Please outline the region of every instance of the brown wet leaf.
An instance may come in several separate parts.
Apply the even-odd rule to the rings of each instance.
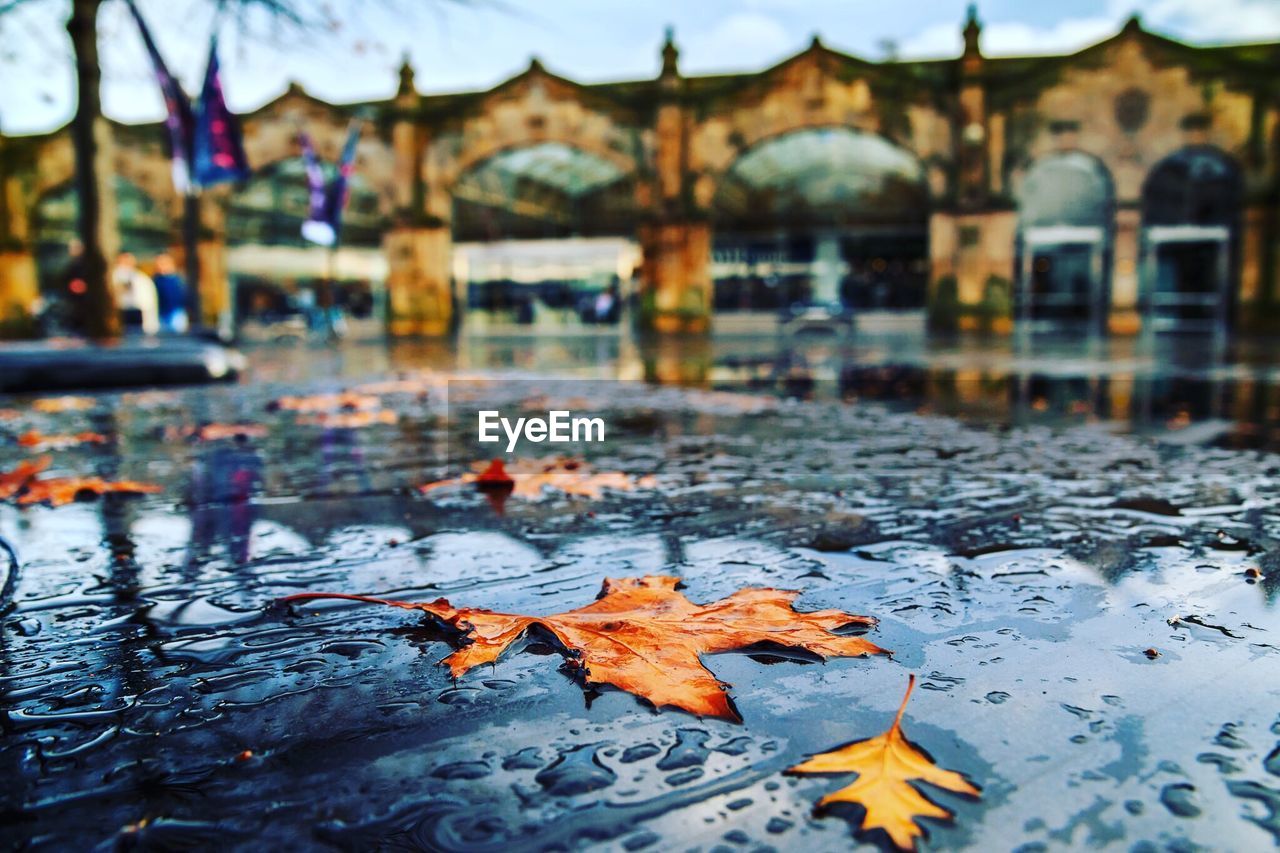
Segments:
[[[34,460],[21,462],[15,468],[8,472],[0,471],[0,500],[4,500],[14,496],[33,478],[48,467],[51,460],[47,455]]]
[[[283,603],[323,599],[346,599],[421,611],[458,634],[459,649],[442,661],[457,678],[479,665],[491,663],[533,627],[554,636],[569,666],[580,671],[586,685],[609,685],[634,694],[659,707],[675,707],[697,715],[741,720],[727,692],[728,685],[718,680],[701,662],[701,655],[745,649],[763,644],[806,650],[823,657],[851,657],[888,653],[866,639],[833,632],[847,626],[874,627],[875,619],[834,610],[798,612],[792,606],[800,592],[748,587],[707,605],[695,604],[677,590],[678,578],[651,576],[606,580],[596,602],[564,613],[542,617],[506,614],[473,608],[454,608],[446,599],[415,603],[344,594],[306,593],[284,597]]]
[[[399,416],[392,410],[364,410],[362,411],[328,412],[311,415],[300,415],[296,420],[297,425],[312,426],[319,426],[332,429],[354,429],[363,428],[377,424],[393,424],[397,422]]]
[[[34,410],[43,413],[61,413],[73,411],[81,411],[93,408],[96,404],[96,400],[87,397],[67,396],[44,398],[36,399],[32,405]]]
[[[303,413],[372,410],[381,408],[381,401],[375,396],[345,392],[302,396],[283,396],[274,401],[271,407],[276,409]]]
[[[61,477],[45,479],[33,479],[28,482],[26,490],[18,499],[18,505],[46,503],[52,506],[60,506],[71,503],[87,495],[100,496],[107,493],[136,494],[155,493],[163,491],[160,486],[133,481],[107,481],[97,477]]]
[[[510,483],[510,493],[515,496],[532,500],[541,499],[547,489],[571,495],[595,499],[600,498],[603,489],[626,491],[656,487],[656,478],[651,475],[636,477],[620,472],[597,471],[587,462],[572,458],[547,458],[543,459],[519,459],[507,464],[500,459],[472,464],[473,471],[458,477],[426,484],[419,487],[421,492],[426,493],[442,488],[472,483],[482,488],[505,482]]]
[[[270,433],[266,426],[258,424],[233,424],[211,423],[196,427],[170,427],[165,430],[165,438],[170,441],[192,439],[208,442],[241,438],[264,438]]]
[[[20,446],[35,450],[56,449],[63,449],[88,443],[102,444],[109,442],[107,436],[98,433],[86,431],[74,434],[60,435],[46,435],[35,430],[31,430],[18,437],[17,442]]]
[[[915,683],[913,674],[893,723],[883,734],[817,755],[788,770],[789,774],[843,774],[855,772],[859,775],[853,783],[822,798],[816,806],[819,810],[834,803],[853,803],[866,809],[858,831],[883,830],[898,847],[913,850],[917,839],[926,833],[916,821],[921,816],[950,821],[952,813],[925,798],[911,782],[925,782],[943,789],[976,797],[980,796],[980,791],[959,773],[939,768],[926,753],[906,739],[901,726],[903,714]]]

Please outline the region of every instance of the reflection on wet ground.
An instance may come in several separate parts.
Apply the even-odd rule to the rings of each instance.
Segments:
[[[518,371],[687,385],[751,389],[808,399],[873,399],[905,410],[945,414],[981,424],[1100,424],[1177,443],[1280,450],[1280,342],[1259,338],[1223,342],[1196,336],[1094,339],[943,337],[897,332],[869,332],[841,338],[817,337],[744,336],[701,340],[670,339],[650,341],[614,334],[549,337],[463,337],[456,343],[349,344],[335,350],[272,347],[249,352],[256,378],[299,381],[429,367],[451,370]]]
[[[849,849],[849,824],[811,814],[832,779],[781,775],[804,756],[883,731],[900,701],[908,670],[922,681],[907,714],[912,741],[983,786],[981,801],[929,791],[957,820],[929,826],[933,848],[1263,849],[1280,841],[1280,623],[1275,614],[1280,581],[1280,456],[1116,433],[1108,423],[966,423],[867,400],[759,398],[700,389],[615,384],[590,401],[612,431],[589,455],[598,469],[656,476],[656,487],[585,500],[551,492],[544,501],[508,501],[502,514],[468,488],[418,494],[416,485],[457,474],[440,455],[449,427],[438,390],[376,392],[398,419],[354,430],[302,425],[267,403],[285,393],[340,390],[387,368],[385,349],[258,360],[258,385],[160,393],[95,395],[89,410],[43,413],[11,398],[5,434],[102,432],[110,441],[56,451],[52,471],[160,483],[164,493],[53,507],[0,505],[0,534],[15,546],[22,564],[4,611],[0,671],[4,716],[0,840],[40,851],[104,847],[256,849]],[[411,613],[333,603],[289,609],[271,602],[302,590],[354,592],[547,615],[588,603],[606,576],[676,573],[694,602],[709,602],[747,585],[800,589],[799,609],[836,608],[881,618],[872,638],[896,657],[813,663],[772,655],[723,654],[712,668],[732,689],[743,725],[648,709],[624,692],[584,693],[536,643],[454,683],[437,663],[450,649]],[[268,434],[196,441],[183,429],[209,422],[267,425]],[[0,446],[0,471],[30,455],[10,442]]]

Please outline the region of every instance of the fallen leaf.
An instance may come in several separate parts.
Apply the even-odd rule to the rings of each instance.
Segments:
[[[266,426],[258,424],[231,424],[211,423],[196,427],[187,427],[183,428],[171,427],[165,429],[165,439],[170,440],[194,439],[208,442],[231,439],[246,438],[262,438],[268,435],[269,431]]]
[[[677,590],[679,578],[648,575],[640,578],[606,579],[596,602],[561,614],[542,617],[506,614],[472,608],[455,608],[443,597],[432,602],[416,603],[334,593],[305,593],[283,597],[282,603],[324,599],[345,599],[422,611],[442,625],[457,632],[460,647],[442,662],[458,678],[476,666],[493,662],[509,647],[535,626],[555,638],[569,666],[580,671],[586,685],[606,684],[634,694],[659,707],[675,707],[697,715],[741,720],[722,682],[703,666],[700,655],[744,649],[763,644],[806,650],[824,657],[851,657],[889,653],[866,639],[833,632],[847,626],[872,627],[877,620],[836,610],[798,612],[791,606],[800,592],[748,587],[707,605],[696,605]]]
[[[269,408],[304,413],[369,410],[381,408],[381,402],[377,397],[347,392],[304,396],[284,396],[274,401]]]
[[[34,477],[50,465],[50,457],[46,456],[30,461],[20,462],[13,470],[6,472],[0,471],[0,500],[8,499],[17,493]]]
[[[97,403],[93,398],[70,396],[48,398],[41,398],[34,401],[33,407],[36,411],[44,413],[62,413],[72,411],[83,411],[94,407]]]
[[[60,506],[74,502],[83,496],[91,494],[99,496],[108,493],[134,494],[155,493],[162,491],[160,486],[132,481],[107,481],[97,477],[60,477],[45,479],[33,479],[28,482],[26,492],[17,499],[18,505],[29,505],[39,503],[46,503],[52,506]]]
[[[822,798],[817,805],[817,810],[834,803],[854,803],[865,809],[859,831],[881,829],[900,848],[913,850],[917,838],[926,834],[916,821],[920,816],[950,821],[952,813],[928,800],[909,782],[922,781],[946,790],[977,797],[981,792],[959,773],[939,768],[926,753],[906,739],[901,726],[903,714],[915,683],[913,674],[893,723],[887,731],[870,739],[856,742],[815,756],[788,770],[787,774],[828,774],[856,772],[859,776],[853,783]]]
[[[5,408],[0,410],[0,420],[15,420],[21,417],[21,412],[15,409]]]
[[[17,443],[21,446],[33,449],[63,449],[87,443],[96,443],[100,444],[109,442],[107,436],[92,432],[83,432],[67,435],[45,435],[35,430],[31,430],[18,436]]]
[[[620,472],[606,471],[598,472],[587,462],[571,458],[550,458],[546,459],[516,460],[508,464],[497,458],[488,463],[475,462],[472,471],[458,477],[431,483],[418,487],[423,494],[442,488],[472,483],[480,487],[505,482],[511,483],[511,495],[535,501],[543,497],[545,488],[591,499],[600,499],[603,489],[626,491],[656,487],[656,478],[651,475],[636,477]]]
[[[399,416],[392,410],[378,410],[374,411],[364,410],[362,411],[332,412],[309,415],[301,415],[295,420],[298,425],[319,426],[332,429],[355,429],[367,427],[376,424],[393,424],[397,422]]]

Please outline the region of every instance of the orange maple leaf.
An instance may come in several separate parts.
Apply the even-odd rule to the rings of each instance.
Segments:
[[[133,494],[156,493],[162,491],[160,486],[132,481],[107,481],[97,477],[56,477],[47,479],[33,479],[28,482],[26,492],[18,498],[18,505],[27,505],[39,503],[47,503],[52,506],[60,506],[74,502],[84,496],[111,493]]]
[[[100,444],[109,442],[107,436],[98,433],[86,431],[74,434],[62,435],[46,435],[34,430],[30,430],[18,437],[17,442],[20,446],[29,448],[50,449],[62,449],[86,443],[96,443]]]
[[[587,462],[572,458],[548,458],[542,459],[515,460],[508,464],[499,459],[493,459],[490,463],[478,462],[472,464],[473,471],[457,477],[426,484],[418,488],[424,494],[441,488],[472,483],[481,488],[509,487],[510,493],[518,497],[534,500],[544,497],[544,489],[559,491],[565,494],[599,500],[603,489],[626,491],[655,487],[657,479],[652,476],[633,477],[621,472],[597,471]]]
[[[707,605],[696,605],[677,590],[679,578],[649,575],[641,578],[606,579],[596,602],[561,614],[542,617],[506,614],[473,608],[454,608],[446,599],[416,603],[334,593],[304,593],[283,597],[282,603],[322,599],[345,599],[422,611],[439,623],[457,632],[461,646],[441,662],[458,678],[476,666],[494,662],[509,646],[535,627],[554,637],[570,667],[579,670],[586,685],[606,684],[634,694],[659,708],[670,706],[698,715],[740,719],[724,684],[702,665],[700,655],[746,649],[764,644],[806,650],[823,657],[852,657],[889,653],[866,639],[834,632],[849,626],[873,627],[877,620],[836,610],[801,612],[791,606],[800,592],[748,587]]]
[[[816,806],[819,810],[834,803],[855,803],[865,809],[859,831],[881,829],[900,848],[913,850],[917,838],[926,834],[916,821],[920,816],[950,821],[952,813],[928,800],[909,781],[919,780],[950,791],[977,797],[981,792],[959,773],[939,768],[926,753],[906,739],[901,726],[903,715],[916,679],[911,674],[906,692],[891,727],[880,735],[817,755],[785,772],[792,774],[827,774],[857,772],[857,779],[851,784],[823,797]]]
[[[33,478],[48,467],[51,460],[47,455],[31,461],[20,462],[13,470],[6,472],[0,471],[0,500],[8,499],[18,493]]]

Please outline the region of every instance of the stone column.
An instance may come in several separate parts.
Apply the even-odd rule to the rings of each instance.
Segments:
[[[0,178],[0,337],[19,335],[29,330],[31,319],[39,293],[35,262],[31,247],[27,213],[28,201],[5,148],[5,140],[0,139],[0,165],[4,166],[7,174]]]
[[[440,336],[449,334],[453,327],[453,300],[451,284],[451,228],[447,225],[425,226],[396,226],[384,236],[383,247],[387,257],[388,331],[391,335],[417,335]]]
[[[1115,217],[1113,248],[1111,304],[1108,320],[1108,330],[1113,334],[1130,335],[1139,333],[1142,323],[1140,304],[1141,211],[1135,206],[1125,206],[1117,209]]]
[[[678,70],[678,54],[669,29],[662,53],[662,70],[659,82],[661,97],[655,124],[656,146],[654,168],[646,220],[637,231],[643,254],[641,273],[641,325],[648,330],[664,333],[707,333],[710,329],[712,297],[711,262],[712,229],[706,214],[697,211],[689,178],[688,116],[683,101],[684,82]]]
[[[710,329],[712,285],[710,264],[711,244],[711,227],[706,221],[669,221],[641,225],[640,240],[643,252],[641,317],[648,329],[663,333],[707,333]]]
[[[420,118],[420,96],[416,89],[413,70],[406,57],[400,71],[400,82],[394,105],[396,114],[391,133],[396,175],[395,224],[383,237],[383,249],[387,259],[387,332],[394,336],[442,336],[450,334],[455,328],[452,271],[451,199],[441,190],[439,175],[424,176],[429,135]]]
[[[931,282],[928,297],[930,313],[940,325],[956,325],[964,330],[986,324],[991,330],[1003,333],[1011,329],[1011,304],[1016,277],[1015,260],[1017,214],[1013,211],[997,210],[981,212],[935,212],[930,219]],[[954,291],[950,290],[950,281],[954,281]]]
[[[200,324],[212,329],[229,329],[234,318],[225,233],[225,197],[228,191],[224,186],[205,191],[198,200],[199,212],[197,250],[199,261],[199,283]],[[170,252],[180,272],[186,269],[186,250],[180,233],[175,235]],[[175,201],[176,217],[182,216],[182,198]],[[191,318],[193,324],[198,318]]]

